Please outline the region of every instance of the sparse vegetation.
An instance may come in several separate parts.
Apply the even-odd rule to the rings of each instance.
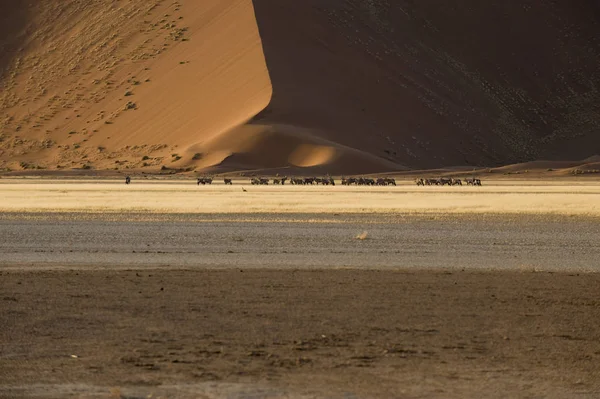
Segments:
[[[584,170],[576,169],[571,172],[574,175],[580,175],[591,174],[595,174],[600,173],[600,170],[592,169],[588,170]]]
[[[150,157],[146,155],[147,156],[143,156],[142,159],[142,161],[145,161],[150,159]]]
[[[38,170],[45,169],[45,167],[31,163],[23,161],[22,160],[19,164],[22,169],[27,170]]]
[[[132,96],[133,94],[133,92],[132,91],[128,91],[123,95],[126,97]]]
[[[355,237],[357,240],[361,240],[361,241],[365,240],[369,238],[368,233],[365,231]]]
[[[196,153],[192,158],[192,160],[199,160],[203,158],[203,154],[201,153]]]

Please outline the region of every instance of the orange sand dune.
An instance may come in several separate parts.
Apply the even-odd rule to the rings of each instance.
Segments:
[[[404,167],[367,153],[325,140],[312,132],[287,126],[242,126],[268,105],[271,95],[271,87],[251,0],[180,1],[176,3],[136,1],[120,4],[106,1],[83,5],[73,1],[55,1],[35,2],[28,8],[3,6],[3,15],[28,13],[12,31],[2,32],[5,38],[21,38],[12,42],[13,60],[4,59],[2,108],[6,115],[1,134],[0,167],[14,170],[31,169],[99,169],[157,171],[161,169],[190,171],[209,168],[223,171],[274,168],[293,168],[303,170],[324,170],[330,173],[398,170]]]
[[[598,153],[600,128],[599,9],[595,0],[538,2],[516,7],[506,2],[469,0],[460,7],[413,1],[311,0],[232,0],[120,1],[33,0],[0,3],[0,171],[61,170],[108,170],[125,172],[283,170],[293,173],[352,173],[395,172],[408,168],[488,167],[539,160],[584,159]],[[577,163],[560,168],[577,168]]]
[[[135,0],[124,2],[101,1],[90,4],[73,1],[32,1],[27,14],[12,31],[2,31],[3,38],[21,37],[21,41],[11,41],[13,58],[3,57],[2,94],[0,105],[2,111],[0,168],[74,168],[79,167],[120,169],[139,168],[156,169],[177,163],[181,149],[227,131],[247,121],[267,105],[272,94],[251,0],[178,1],[174,2]],[[21,14],[25,6],[15,7],[2,2],[1,16]]]

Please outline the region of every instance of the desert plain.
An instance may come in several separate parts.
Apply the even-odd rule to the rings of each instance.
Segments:
[[[600,398],[600,218],[599,9],[597,0],[529,2],[520,6],[500,1],[463,0],[460,8],[451,2],[334,0],[126,0],[0,1],[0,398],[574,398]],[[396,187],[251,186],[250,175],[295,176],[396,176]],[[483,187],[416,187],[411,179],[421,171],[430,177],[482,177]],[[196,186],[199,176],[234,177],[233,185]]]
[[[405,178],[395,187],[251,186],[246,179],[235,179],[233,185],[197,186],[194,180],[134,180],[128,187],[121,180],[6,178],[0,180],[0,300],[0,397],[84,398],[328,398],[599,397],[600,385],[599,215],[600,183],[590,179],[526,180],[486,180],[483,187],[418,187]]]

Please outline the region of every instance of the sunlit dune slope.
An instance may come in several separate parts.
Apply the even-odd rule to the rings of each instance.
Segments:
[[[2,3],[1,15],[25,15],[10,29],[3,27],[3,43],[13,57],[3,56],[0,106],[2,110],[0,158],[4,167],[17,168],[146,168],[177,167],[185,162],[178,154],[191,146],[243,124],[267,105],[272,93],[251,0],[216,0],[167,2],[142,0],[85,2],[54,0],[32,2],[29,8]]]

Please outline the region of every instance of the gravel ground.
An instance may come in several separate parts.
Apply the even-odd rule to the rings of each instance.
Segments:
[[[600,229],[596,219],[549,216],[478,216],[466,217],[458,215],[410,216],[377,214],[351,215],[320,214],[286,215],[278,218],[271,215],[225,215],[63,214],[38,214],[34,216],[22,214],[5,214],[0,220],[0,254],[3,268],[152,268],[325,268],[429,268],[516,269],[598,271],[600,266]],[[356,238],[366,232],[365,240]]]

